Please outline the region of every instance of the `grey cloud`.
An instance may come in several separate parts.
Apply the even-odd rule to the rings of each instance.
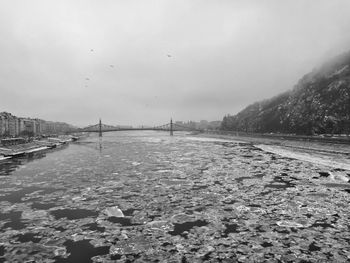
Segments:
[[[350,2],[346,0],[294,1],[222,1],[204,0],[112,1],[78,0],[74,1],[18,0],[8,1],[2,0],[0,14],[0,72],[1,110],[6,110],[20,116],[29,116],[62,121],[83,126],[96,122],[100,116],[104,122],[114,124],[158,124],[168,120],[172,116],[179,120],[219,120],[226,113],[233,114],[252,102],[273,96],[292,87],[301,76],[330,57],[349,49],[350,39]]]

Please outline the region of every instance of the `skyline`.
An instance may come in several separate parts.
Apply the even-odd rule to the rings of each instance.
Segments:
[[[56,123],[67,124],[74,128],[86,128],[90,126],[94,126],[99,124],[98,123],[90,124],[83,127],[75,126],[74,124],[68,123],[52,120],[44,120],[36,117],[30,116],[17,116],[11,112],[3,111],[1,112],[0,113],[0,118],[2,114],[3,115],[5,120],[15,120],[19,121],[23,120],[28,121],[41,121],[51,123]],[[221,121],[211,121],[205,120],[203,119],[198,121],[188,120],[173,120],[173,118],[169,118],[169,123],[172,122],[175,124],[183,123],[184,124],[192,124],[190,123],[197,124],[201,124],[203,125],[208,124],[212,124]],[[136,126],[127,125],[117,124],[116,125],[103,123],[101,117],[100,119],[99,117],[98,122],[100,121],[104,124],[106,125],[126,127],[155,127],[150,125],[145,124],[141,124]],[[165,124],[160,124],[163,125]]]
[[[168,122],[171,118],[182,121],[206,119],[210,121],[221,120],[225,114],[235,114],[251,103],[274,96],[292,88],[301,77],[330,58],[350,49],[350,28],[350,1],[320,1],[316,4],[310,1],[244,1],[178,1],[103,1],[51,1],[37,0],[31,1],[1,1],[0,20],[0,63],[1,111],[7,111],[19,116],[66,122],[78,126],[85,126],[96,123],[100,117],[104,123],[114,125],[155,125]]]

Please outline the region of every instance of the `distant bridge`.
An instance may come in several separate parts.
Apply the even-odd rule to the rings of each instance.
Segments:
[[[91,125],[81,129],[79,129],[79,131],[86,132],[98,132],[100,137],[101,137],[103,132],[124,131],[134,131],[145,130],[164,131],[168,131],[172,137],[174,131],[194,131],[201,132],[201,130],[174,123],[173,122],[171,118],[170,123],[152,127],[144,127],[136,128],[120,127],[109,125],[103,124],[100,118],[99,124]]]

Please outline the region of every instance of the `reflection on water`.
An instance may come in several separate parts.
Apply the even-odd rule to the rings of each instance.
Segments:
[[[47,152],[33,152],[21,157],[10,159],[0,162],[0,177],[3,176],[7,176],[18,169],[25,168],[25,165],[30,162],[46,157],[46,153],[49,152],[55,151],[62,150],[69,146],[65,145],[62,145],[54,150],[47,150]]]
[[[102,152],[102,137],[99,137],[99,150],[101,154]]]
[[[165,132],[106,132],[102,138],[94,135],[60,149],[10,160],[0,164],[0,261],[33,262],[106,262],[116,260],[123,262],[194,262],[222,260],[257,262],[262,258],[267,261],[295,261],[295,255],[301,255],[304,261],[346,261],[349,254],[347,237],[350,231],[345,226],[349,224],[348,198],[350,193],[350,186],[343,182],[330,181],[329,169],[309,163],[283,158],[276,154],[268,153],[249,144],[233,141],[189,137],[183,132],[171,137]],[[122,210],[117,216],[110,217],[105,213],[106,208]],[[293,244],[292,252],[285,244]],[[333,254],[327,254],[332,248]]]
[[[17,230],[25,228],[25,224],[21,221],[21,213],[20,211],[16,211],[14,212],[0,213],[0,220],[4,223],[2,227],[1,228],[2,230],[8,228],[12,229]]]
[[[202,226],[206,226],[208,223],[205,221],[201,220],[197,220],[193,222],[187,222],[180,224],[174,224],[174,229],[173,231],[169,231],[169,234],[174,235],[180,235],[187,236],[183,234],[186,230],[186,232],[190,230],[191,229],[196,226],[198,227]]]
[[[14,237],[20,242],[23,243],[30,242],[37,243],[42,239],[38,237],[37,238],[36,234],[32,233],[27,233],[23,234],[20,234]]]
[[[89,240],[83,240],[74,242],[70,240],[69,240],[64,243],[66,247],[69,254],[69,256],[65,259],[64,259],[57,257],[56,261],[54,262],[59,263],[68,263],[85,262],[87,263],[92,262],[91,258],[98,255],[103,255],[108,254],[109,250],[109,246],[97,247],[96,248],[89,243]]]
[[[6,176],[10,174],[18,168],[21,164],[25,162],[24,158],[22,157],[23,158],[18,158],[4,161],[0,162],[0,176]]]

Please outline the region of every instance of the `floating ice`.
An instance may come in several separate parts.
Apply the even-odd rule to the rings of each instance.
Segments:
[[[47,218],[48,213],[46,211],[42,210],[35,210],[37,211],[32,210],[22,211],[22,219],[29,220],[39,219],[43,219]]]
[[[237,205],[239,206],[235,206],[235,209],[240,212],[246,212],[250,211],[250,208],[246,206],[242,205]]]
[[[152,244],[147,240],[142,237],[137,237],[137,238],[125,240],[118,241],[116,244],[111,246],[108,252],[112,255],[122,255],[137,254],[142,252],[146,252],[145,253],[151,249]]]
[[[112,207],[110,207],[105,209],[104,212],[109,217],[124,217],[124,215],[122,211],[116,206]]]
[[[173,229],[173,224],[166,221],[157,220],[159,221],[154,221],[147,223],[146,227],[148,227],[152,229],[157,229],[161,230],[168,231]]]
[[[305,226],[301,224],[296,222],[290,221],[279,221],[276,223],[278,226],[285,227],[289,227],[300,228]]]
[[[192,217],[194,216],[191,216],[184,213],[180,213],[178,214],[177,214],[173,216],[172,215],[171,221],[174,223],[183,223],[188,221],[192,221],[196,219]]]
[[[57,247],[54,251],[54,255],[57,256],[64,257],[66,255],[66,251],[67,252],[65,247]]]
[[[330,178],[332,180],[339,180],[345,182],[349,182],[349,178],[348,176],[341,173],[329,172]]]

